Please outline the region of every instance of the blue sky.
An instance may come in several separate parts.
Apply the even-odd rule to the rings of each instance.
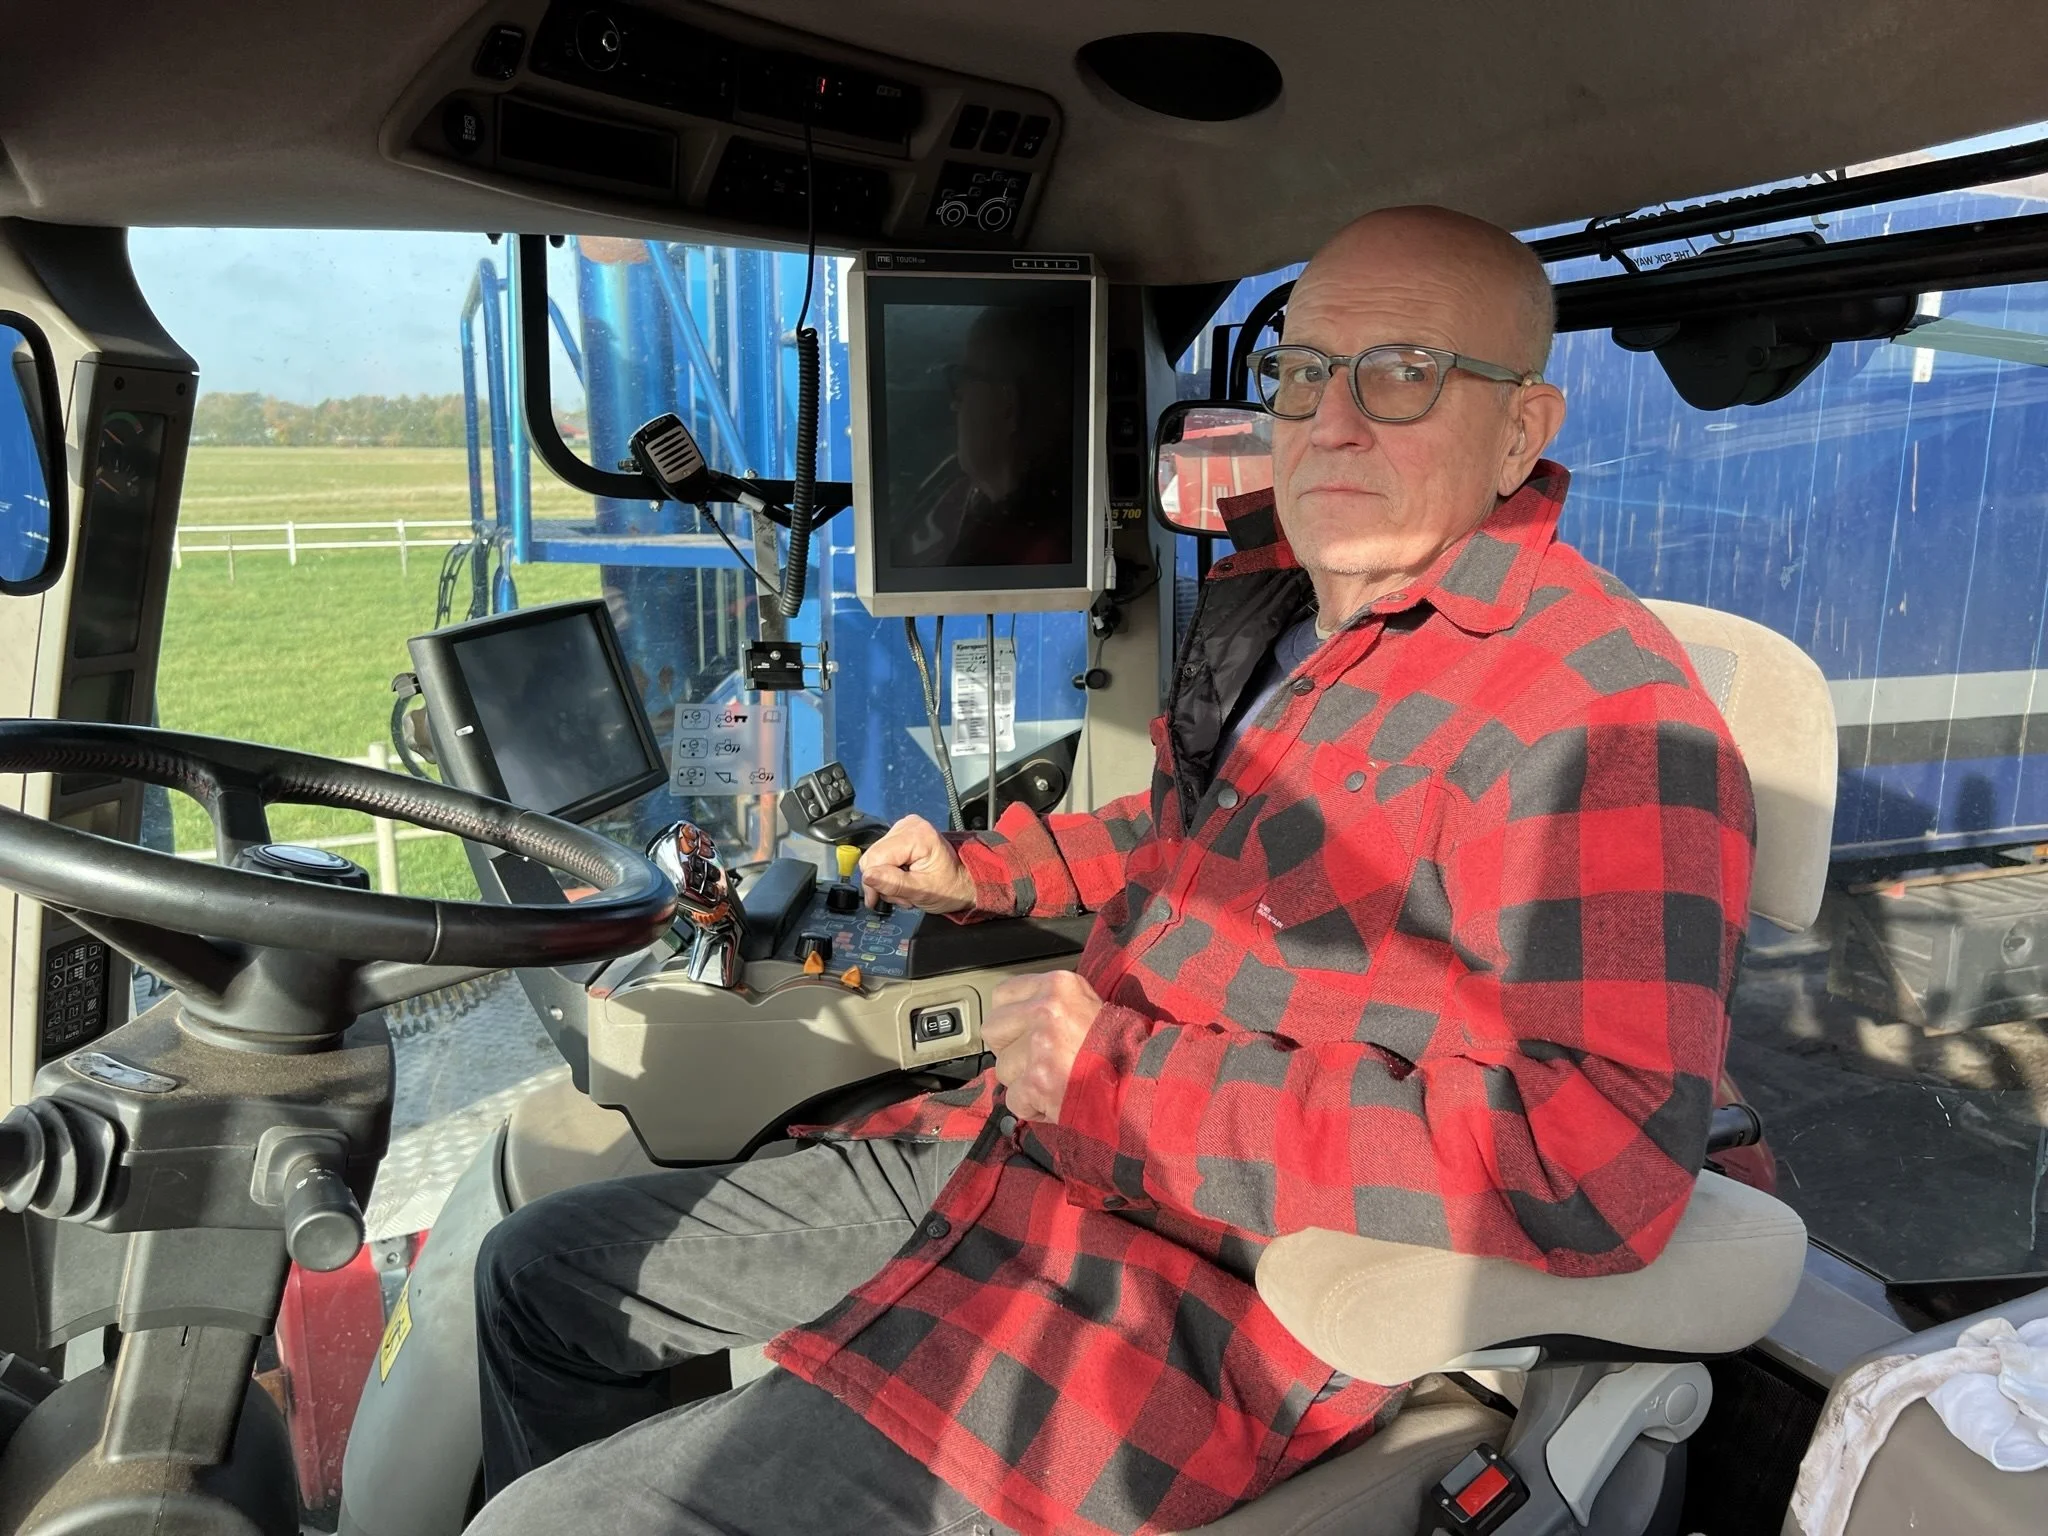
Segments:
[[[479,260],[488,257],[503,271],[506,252],[479,235],[400,232],[209,229],[135,229],[130,236],[131,258],[141,289],[169,333],[198,360],[203,391],[254,391],[306,403],[358,394],[448,394],[461,388],[457,330],[461,304]]]

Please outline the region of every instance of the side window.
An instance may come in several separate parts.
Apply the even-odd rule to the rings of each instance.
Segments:
[[[395,767],[389,745],[392,676],[408,668],[406,638],[471,611],[471,567],[512,579],[526,604],[597,594],[596,568],[577,564],[515,569],[487,537],[480,563],[470,542],[478,498],[470,465],[457,322],[468,285],[498,253],[481,237],[426,233],[135,230],[130,245],[139,284],[168,330],[199,360],[201,382],[166,611],[156,712],[163,727],[268,742]],[[457,841],[401,828],[387,844],[363,815],[317,808],[279,807],[272,814],[277,837],[332,845],[405,893],[470,897],[476,891]],[[211,833],[198,807],[175,795],[146,820],[145,835],[195,857],[210,857]],[[484,474],[493,469],[490,401],[480,423]]]
[[[1841,343],[1783,399],[1708,413],[1682,402],[1654,355],[1622,350],[1605,332],[1561,336],[1547,371],[1569,397],[1571,414],[1552,455],[1573,472],[1562,536],[1637,592],[1745,614],[1795,639],[1831,680],[1840,755],[1829,896],[1817,926],[1793,938],[1758,923],[1732,1010],[1729,1073],[1764,1117],[1781,1197],[1799,1209],[1816,1237],[1916,1297],[1955,1283],[2039,1271],[2047,1257],[2043,1173],[2048,1167],[2048,991],[2031,956],[2048,937],[2048,878],[2036,861],[2048,816],[2048,770],[2039,754],[2048,546],[2040,510],[2048,483],[2048,367],[2048,302],[2048,284],[1923,294],[1920,309],[1943,324],[1896,340]],[[1831,241],[1883,233],[1887,221],[1948,224],[2044,211],[2038,198],[1972,193],[1829,216]]]

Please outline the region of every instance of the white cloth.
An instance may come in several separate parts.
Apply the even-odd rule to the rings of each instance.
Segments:
[[[1923,1356],[1889,1356],[1867,1363],[1838,1383],[1802,1463],[1792,1502],[1792,1514],[1804,1536],[1842,1536],[1862,1477],[1902,1411],[1913,1402],[1926,1398],[1955,1438],[2002,1470],[2026,1471],[2048,1466],[2048,1317],[2018,1327],[1995,1317],[1963,1331],[1955,1347]]]

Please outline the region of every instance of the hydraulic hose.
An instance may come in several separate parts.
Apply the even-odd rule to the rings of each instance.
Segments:
[[[806,326],[796,330],[799,372],[798,418],[793,493],[790,511],[790,552],[787,570],[775,602],[782,618],[794,618],[800,609],[807,583],[808,549],[815,511],[818,412],[820,379],[820,356],[817,330]]]

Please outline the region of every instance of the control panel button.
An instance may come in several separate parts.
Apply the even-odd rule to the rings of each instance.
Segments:
[[[1041,149],[1051,127],[1050,117],[1042,115],[1033,115],[1024,118],[1015,140],[1013,150],[1015,155],[1025,158],[1035,157]]]
[[[526,34],[517,26],[501,25],[493,28],[480,46],[473,62],[473,73],[481,78],[509,82],[515,77],[524,48]]]
[[[826,903],[828,910],[836,914],[848,915],[857,912],[862,905],[859,891],[851,885],[840,883],[828,887],[826,893]]]
[[[989,114],[987,108],[977,105],[965,105],[960,111],[950,141],[950,147],[960,150],[973,149],[978,143],[987,123]]]
[[[443,112],[443,133],[449,147],[455,153],[466,156],[475,154],[483,145],[486,133],[485,120],[481,111],[473,103],[458,99],[448,103]]]
[[[964,1008],[959,1003],[924,1007],[912,1010],[910,1017],[910,1028],[913,1045],[924,1045],[965,1035]]]
[[[992,113],[981,146],[983,152],[991,154],[1008,154],[1016,137],[1019,124],[1019,114],[1014,111],[1005,110]]]
[[[813,958],[819,962],[819,971],[832,958],[833,942],[829,935],[806,934],[799,937],[797,948],[798,959],[808,967]]]

